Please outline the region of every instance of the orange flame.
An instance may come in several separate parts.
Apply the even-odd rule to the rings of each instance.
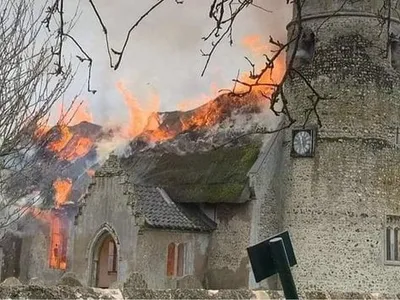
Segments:
[[[48,144],[47,148],[52,151],[55,152],[58,157],[62,159],[71,161],[77,158],[85,156],[92,148],[94,142],[89,138],[81,136],[77,134],[74,135],[70,130],[68,126],[64,125],[59,125],[59,130],[58,134],[59,134],[58,138]]]
[[[285,72],[285,66],[284,55],[282,54],[275,59],[273,63],[272,70],[270,69],[266,72],[264,72],[258,82],[260,85],[252,88],[252,91],[257,92],[263,92],[263,94],[271,95],[275,88],[272,86],[267,85],[270,84],[277,84],[281,81],[283,76]],[[242,41],[243,46],[250,50],[251,54],[254,55],[255,59],[258,60],[263,57],[264,54],[268,55],[273,49],[271,44],[264,42],[262,37],[258,35],[250,35],[245,37]],[[256,79],[250,78],[249,73],[244,73],[239,76],[239,80],[247,84],[254,84],[256,81]],[[238,83],[236,87],[236,92],[245,92],[249,90],[249,87]],[[264,63],[259,63],[257,64],[265,67]],[[260,70],[255,70],[254,71],[259,74]],[[272,58],[271,54],[269,57]]]
[[[130,138],[136,137],[144,131],[154,129],[151,135],[149,135],[150,140],[154,141],[163,140],[169,138],[170,134],[158,129],[159,122],[158,117],[154,113],[158,111],[160,106],[160,100],[157,95],[153,95],[149,102],[149,106],[145,109],[140,106],[139,102],[136,98],[125,86],[122,82],[117,82],[117,88],[123,96],[126,106],[128,107],[130,120],[128,128],[124,130],[126,135]]]
[[[49,266],[52,268],[65,270],[67,266],[67,256],[68,230],[68,220],[66,220],[53,211],[44,211],[36,207],[31,206],[26,208],[26,211],[32,214],[32,216],[50,226],[50,238],[51,236],[49,251]],[[69,179],[57,179],[53,184],[55,191],[55,195],[54,200],[56,208],[60,208],[63,204],[67,202],[70,196],[72,189],[72,181]]]
[[[51,223],[51,233],[50,231],[51,236],[49,256],[49,264],[51,268],[53,268],[65,270],[67,265],[66,255],[67,245],[67,231],[60,217],[54,214]]]
[[[56,140],[55,140],[48,144],[48,148],[54,152],[59,152],[66,147],[66,146],[72,138],[73,136],[69,129],[66,125],[59,125],[59,138]]]
[[[89,138],[78,136],[74,136],[71,143],[59,153],[58,154],[59,157],[63,159],[71,161],[77,158],[85,156],[92,148],[94,142]]]
[[[55,200],[55,205],[58,209],[60,207],[67,202],[70,196],[72,189],[72,183],[71,179],[67,178],[69,179],[57,179],[57,180],[53,182],[53,187],[55,191],[55,195],[54,202]]]
[[[67,266],[67,260],[66,256],[68,231],[64,223],[63,225],[62,219],[57,215],[50,211],[44,211],[34,206],[25,208],[27,212],[31,213],[33,217],[34,217],[44,223],[49,224],[50,228],[50,234],[49,257],[49,266],[53,268],[65,270]]]
[[[245,37],[244,37],[242,41],[242,45],[248,49],[250,49],[252,53],[256,54],[257,55],[262,55],[270,51],[271,49],[269,48],[267,44],[262,41],[262,37],[259,35],[249,35]]]
[[[275,85],[279,83],[285,71],[284,58],[282,54],[274,62],[273,68],[264,73],[259,79],[249,78],[249,74],[241,74],[239,80],[245,84],[238,83],[234,92],[243,93],[251,92],[247,95],[242,97],[232,97],[229,99],[220,98],[219,101],[210,101],[210,98],[204,96],[194,101],[183,101],[178,105],[179,110],[191,108],[196,102],[203,105],[192,111],[184,114],[180,121],[180,128],[173,130],[169,128],[160,128],[159,114],[151,114],[156,111],[159,104],[158,98],[150,100],[150,109],[142,109],[139,102],[126,88],[122,83],[118,83],[117,87],[124,97],[125,102],[129,109],[130,114],[129,137],[134,137],[141,134],[147,137],[151,141],[161,141],[172,138],[180,132],[187,130],[193,130],[201,128],[207,128],[216,124],[221,121],[224,116],[229,114],[233,109],[247,106],[255,108],[267,104],[267,98],[261,96],[261,91],[264,96],[270,96],[275,91]],[[258,57],[262,57],[261,54],[266,54],[270,52],[271,48],[260,36],[256,35],[244,37],[242,44]],[[254,84],[256,81],[260,85],[249,88],[248,84]],[[214,88],[215,92],[218,89]]]
[[[245,97],[238,97],[223,96],[219,97],[218,101],[211,101],[196,110],[194,114],[186,120],[182,119],[181,121],[182,125],[182,130],[193,130],[199,128],[208,128],[215,125],[221,121],[223,117],[229,115],[231,111],[237,108],[245,107],[254,108],[259,107],[265,101],[260,97],[256,96],[252,94],[250,94]]]

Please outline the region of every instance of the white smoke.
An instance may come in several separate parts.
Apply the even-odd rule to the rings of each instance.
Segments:
[[[0,214],[0,237],[4,235],[5,230],[11,232],[15,235],[20,236],[26,233],[17,230],[16,227],[17,221],[19,221],[27,215],[30,207],[40,207],[43,203],[44,200],[41,196],[39,191],[36,191],[29,194],[18,199],[11,199],[4,194],[0,194],[0,207],[1,205]]]
[[[118,156],[126,156],[130,154],[130,150],[128,146],[130,141],[130,140],[117,134],[118,135],[116,135],[109,139],[103,139],[97,142],[96,145],[96,150],[98,162],[100,165],[105,162],[108,158],[111,152]]]
[[[96,123],[103,124],[109,120],[127,120],[127,111],[121,96],[115,88],[117,81],[124,79],[129,90],[143,103],[155,92],[160,98],[160,111],[175,110],[180,102],[191,99],[198,99],[201,95],[210,94],[213,88],[230,88],[239,68],[243,72],[251,69],[243,56],[247,56],[263,65],[264,60],[262,55],[256,55],[242,45],[243,37],[250,35],[260,35],[267,42],[270,35],[282,41],[285,39],[286,32],[285,28],[292,11],[285,1],[277,0],[258,0],[253,3],[274,12],[269,13],[254,6],[249,7],[236,19],[233,34],[235,43],[231,48],[228,41],[221,43],[214,54],[204,77],[199,77],[206,58],[201,55],[200,50],[208,51],[211,42],[205,42],[201,39],[213,28],[213,22],[208,17],[208,12],[211,1],[185,0],[183,5],[177,5],[174,0],[166,1],[148,16],[133,32],[119,70],[115,71],[110,69],[104,38],[102,31],[88,1],[81,1],[79,7],[80,17],[71,33],[91,56],[94,60],[92,80],[92,86],[99,91],[94,95],[83,92],[82,97],[87,99],[95,118]],[[119,51],[123,43],[128,29],[155,1],[138,1],[124,0],[118,1],[118,5],[105,0],[99,0],[95,2],[108,30],[112,47]],[[83,64],[78,73],[74,84],[65,96],[66,103],[76,94],[80,92],[86,83],[87,69]],[[68,6],[70,17],[76,10],[77,0],[70,0]],[[73,56],[80,53],[70,42],[65,48]]]

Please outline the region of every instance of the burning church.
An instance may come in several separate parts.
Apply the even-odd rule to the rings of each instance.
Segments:
[[[65,272],[73,272],[84,284],[109,288],[113,283],[125,281],[133,276],[149,288],[203,287],[208,289],[278,287],[275,278],[256,284],[251,273],[245,248],[287,228],[291,235],[298,264],[293,270],[296,283],[300,290],[398,293],[399,267],[399,175],[398,126],[399,122],[398,87],[399,82],[397,40],[388,37],[400,35],[400,21],[395,13],[391,15],[390,36],[382,34],[375,12],[386,1],[380,0],[356,1],[319,1],[309,0],[302,5],[304,33],[296,50],[295,73],[286,81],[285,92],[296,122],[292,127],[270,135],[250,134],[253,124],[269,127],[276,123],[263,98],[251,93],[241,97],[225,94],[194,110],[150,114],[143,128],[130,141],[125,153],[114,153],[104,162],[98,163],[98,141],[111,140],[116,133],[87,122],[72,126],[58,126],[46,134],[51,136],[29,185],[44,193],[41,207],[33,207],[2,242],[2,276],[16,276],[25,282],[36,276],[49,283],[54,282]],[[310,94],[310,83],[321,96],[317,102]],[[388,46],[389,56],[383,57],[381,49]],[[290,34],[296,23],[294,19],[287,27]],[[310,103],[318,108],[310,113]]]
[[[16,276],[25,282],[37,277],[48,283],[56,283],[64,272],[74,272],[80,281],[91,286],[106,288],[115,282],[124,282],[131,276],[138,276],[151,288],[201,287],[216,288],[248,287],[250,277],[246,248],[254,239],[258,225],[259,204],[255,204],[257,180],[261,162],[265,156],[265,147],[271,148],[271,139],[264,140],[264,135],[246,135],[261,119],[267,127],[272,117],[263,98],[251,93],[244,96],[224,94],[196,109],[184,112],[179,111],[149,114],[146,126],[125,148],[122,155],[112,154],[103,162],[99,162],[97,143],[112,140],[115,133],[88,122],[82,122],[73,126],[59,125],[39,135],[46,143],[35,170],[36,174],[27,185],[37,185],[37,189],[51,191],[44,194],[43,204],[27,207],[27,213],[19,221],[15,232],[6,237],[3,244],[3,277]],[[274,168],[262,168],[268,173]]]

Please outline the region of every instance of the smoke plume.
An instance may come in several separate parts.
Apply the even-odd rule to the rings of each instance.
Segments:
[[[191,109],[214,97],[219,89],[232,87],[232,78],[235,78],[239,69],[243,72],[251,69],[243,56],[247,56],[260,64],[264,63],[262,53],[254,53],[242,43],[244,38],[251,35],[258,35],[267,43],[270,35],[282,41],[286,34],[285,26],[289,19],[291,10],[285,1],[277,0],[264,1],[259,0],[254,3],[273,12],[269,13],[254,6],[249,6],[236,21],[233,34],[235,44],[231,47],[227,41],[220,45],[212,58],[208,69],[204,77],[199,77],[205,62],[205,57],[201,56],[200,50],[209,51],[210,42],[203,42],[202,37],[207,35],[213,27],[213,22],[208,17],[210,1],[185,0],[183,5],[177,5],[174,0],[166,1],[148,16],[133,32],[120,68],[116,72],[110,69],[103,33],[97,20],[87,1],[80,1],[78,8],[78,19],[71,33],[94,59],[92,86],[99,91],[94,95],[86,92],[87,67],[81,64],[74,83],[64,100],[67,104],[74,95],[82,91],[81,98],[87,101],[93,114],[95,122],[102,125],[116,119],[120,121],[128,118],[125,105],[116,87],[117,82],[123,80],[129,88],[143,105],[151,95],[157,94],[160,99],[159,111],[175,110],[182,107],[181,103],[186,103],[184,108]],[[96,4],[109,32],[111,46],[117,50],[121,48],[128,29],[155,1],[134,1],[124,0],[118,1],[118,5],[104,0],[98,0]],[[70,17],[75,13],[78,1],[67,1]],[[70,42],[66,49],[72,56],[80,53]]]

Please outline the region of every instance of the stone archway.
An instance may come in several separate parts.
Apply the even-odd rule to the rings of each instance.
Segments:
[[[103,288],[107,288],[114,282],[118,280],[118,271],[119,249],[119,242],[116,233],[110,225],[104,224],[99,230],[93,239],[89,249],[89,278],[88,282],[89,286],[93,286]]]

